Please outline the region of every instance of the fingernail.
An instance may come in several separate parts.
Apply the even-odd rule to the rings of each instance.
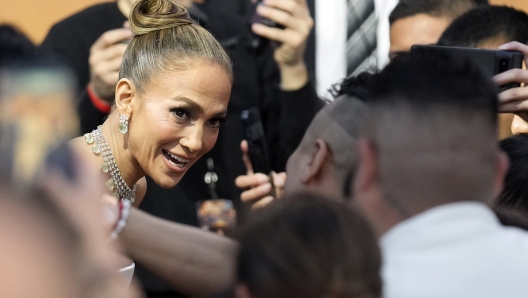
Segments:
[[[269,183],[267,183],[263,185],[262,184],[261,189],[262,191],[267,192],[271,191],[271,184]]]
[[[504,44],[500,46],[499,45],[499,49],[508,49],[510,44],[511,43],[508,43]]]

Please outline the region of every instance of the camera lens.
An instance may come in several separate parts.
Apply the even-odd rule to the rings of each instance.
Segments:
[[[506,58],[501,58],[499,62],[499,72],[501,73],[508,70],[509,62],[510,61]]]

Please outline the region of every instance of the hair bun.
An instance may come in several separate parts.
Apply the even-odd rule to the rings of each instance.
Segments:
[[[172,28],[182,25],[187,25],[193,23],[186,8],[170,0],[138,0],[133,7],[130,16],[130,28],[135,35],[142,35],[154,31]]]

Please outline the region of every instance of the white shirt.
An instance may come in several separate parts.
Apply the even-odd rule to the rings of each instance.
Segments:
[[[327,91],[333,84],[337,83],[346,77],[346,47],[347,25],[347,0],[315,0],[316,18],[315,26],[316,42],[316,78],[317,84],[316,88],[319,95],[331,99]],[[375,5],[376,15],[378,18],[377,41],[377,58],[378,68],[383,68],[388,62],[388,57],[390,45],[389,30],[389,15],[397,4],[399,0],[375,0]]]
[[[432,209],[411,218],[395,226],[386,233],[380,241],[383,258],[382,276],[384,280],[384,298],[390,298],[511,298],[528,298],[528,233],[516,228],[502,226],[493,212],[484,204],[473,202],[464,202],[443,205]]]

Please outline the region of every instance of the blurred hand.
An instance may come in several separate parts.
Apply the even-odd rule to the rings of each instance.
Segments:
[[[272,184],[270,183],[268,175],[261,173],[254,173],[251,164],[248,154],[247,155],[248,149],[247,141],[242,141],[241,148],[243,155],[243,159],[246,166],[247,173],[246,175],[242,175],[236,178],[235,183],[240,189],[247,189],[241,195],[241,201],[250,205],[252,209],[259,209],[264,207],[271,203],[275,198],[269,195],[272,189]],[[282,195],[286,178],[286,173],[283,172],[278,174],[273,172],[272,174],[275,187],[275,193],[279,199]]]
[[[512,129],[515,127],[527,127],[526,123],[518,123],[519,121],[524,122],[528,122],[528,88],[522,87],[518,87],[516,88],[512,88],[504,91],[499,94],[499,112],[504,113],[513,113],[517,115],[512,125]],[[512,69],[495,76],[493,79],[499,86],[511,83],[519,83],[524,84],[528,83],[528,71],[521,69]],[[518,42],[512,42],[501,46],[499,49],[504,50],[510,50],[523,52],[525,63],[528,63],[528,46],[525,45]]]
[[[253,24],[252,29],[254,33],[273,41],[280,43],[280,46],[275,50],[274,57],[281,70],[282,84],[283,89],[294,90],[299,89],[305,85],[308,80],[308,73],[303,60],[303,56],[307,39],[314,25],[314,22],[310,15],[309,9],[305,0],[263,0],[264,5],[260,5],[257,9],[257,13],[261,16],[269,19],[283,26],[285,29],[273,28],[260,24]]]
[[[127,47],[127,43],[123,42],[133,37],[131,30],[125,24],[125,28],[116,29],[105,32],[91,47],[89,61],[91,77],[89,83],[98,97],[110,103],[114,103],[115,89],[119,76],[119,71],[122,61],[123,55]]]

